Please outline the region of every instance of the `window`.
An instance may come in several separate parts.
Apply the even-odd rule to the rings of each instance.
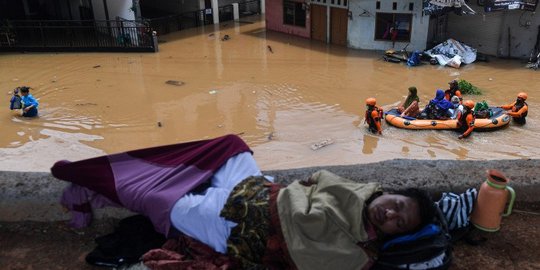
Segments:
[[[393,2],[392,7],[393,10],[396,10],[397,8],[397,2]]]
[[[304,3],[289,1],[291,0],[285,0],[284,3],[284,12],[283,10],[284,18],[284,24],[305,27],[306,25],[306,11]]]
[[[376,13],[375,40],[380,40],[399,41],[410,42],[410,35],[412,27],[412,14],[388,13]]]
[[[409,11],[413,11],[414,9],[414,4],[415,3],[411,2],[409,4]]]
[[[381,2],[379,1],[377,1],[376,4],[376,9],[379,10],[381,6]]]

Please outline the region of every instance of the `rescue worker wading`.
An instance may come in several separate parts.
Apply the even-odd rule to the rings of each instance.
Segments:
[[[461,139],[466,138],[471,134],[474,129],[475,115],[474,117],[473,109],[475,105],[475,103],[471,100],[467,100],[463,102],[463,111],[458,113],[457,120],[458,118],[458,131],[463,133],[457,138]]]
[[[365,122],[369,125],[369,129],[372,133],[376,133],[380,135],[382,134],[382,129],[381,125],[383,114],[383,109],[377,106],[376,105],[376,99],[374,98],[370,98],[366,99],[366,105],[367,109],[365,113]]]
[[[462,101],[462,97],[461,92],[459,89],[459,85],[457,80],[453,80],[448,83],[450,88],[445,91],[445,99],[449,101],[451,101],[451,98],[454,96],[458,96]]]
[[[526,117],[528,113],[528,106],[526,102],[525,101],[528,97],[527,93],[523,92],[520,92],[517,96],[517,97],[516,101],[510,104],[501,106],[499,107],[505,110],[511,110],[507,114],[512,117],[515,122],[522,125],[526,124]]]

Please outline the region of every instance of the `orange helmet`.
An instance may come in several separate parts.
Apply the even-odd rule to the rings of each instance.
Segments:
[[[528,96],[527,93],[523,92],[519,92],[521,93],[518,93],[517,97],[522,99],[525,100],[526,100]]]
[[[471,100],[467,100],[463,102],[463,104],[464,106],[470,108],[468,109],[473,109],[475,105],[475,102]]]
[[[374,98],[367,98],[366,101],[366,105],[375,106],[376,104],[376,99]]]

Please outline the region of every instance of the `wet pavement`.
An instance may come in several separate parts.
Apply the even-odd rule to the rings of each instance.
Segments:
[[[14,223],[0,222],[0,241],[2,245],[0,252],[0,263],[5,270],[32,269],[105,269],[101,267],[92,266],[86,263],[84,259],[87,254],[95,248],[94,238],[112,232],[117,220],[107,219],[96,223],[91,227],[79,230],[68,229],[62,222],[51,223],[35,222],[18,222]],[[455,244],[451,270],[491,269],[525,270],[540,269],[540,259],[537,255],[540,245],[537,240],[540,236],[540,231],[533,229],[530,224],[540,224],[540,214],[536,212],[518,212],[504,219],[501,230],[496,233],[481,235],[489,240],[479,246],[471,246],[462,241]],[[139,266],[135,269],[145,269]]]

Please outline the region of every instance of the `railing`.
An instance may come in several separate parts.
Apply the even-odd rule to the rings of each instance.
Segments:
[[[247,1],[243,3],[238,3],[239,9],[239,15],[242,19],[242,17],[250,16],[256,14],[260,14],[261,12],[261,7],[260,0],[255,0],[251,1]]]
[[[152,34],[152,29],[159,34],[166,34],[172,32],[214,23],[212,14],[207,14],[205,9],[180,14],[137,21],[118,20],[100,21],[89,20],[73,21],[55,21],[51,20],[31,21],[5,21],[5,25],[0,25],[0,51],[16,50],[37,51],[153,51],[157,50]],[[243,17],[255,14],[260,14],[261,10],[260,0],[239,3],[239,16]],[[219,7],[219,16],[220,22],[234,20],[233,5]]]
[[[3,29],[3,35],[7,37],[5,42],[0,34],[0,50],[50,51],[155,51],[154,44],[151,28],[141,22],[120,20],[100,21],[89,20],[87,21],[61,21],[45,20],[41,21],[28,20],[24,21],[11,21],[5,26],[0,28]]]

